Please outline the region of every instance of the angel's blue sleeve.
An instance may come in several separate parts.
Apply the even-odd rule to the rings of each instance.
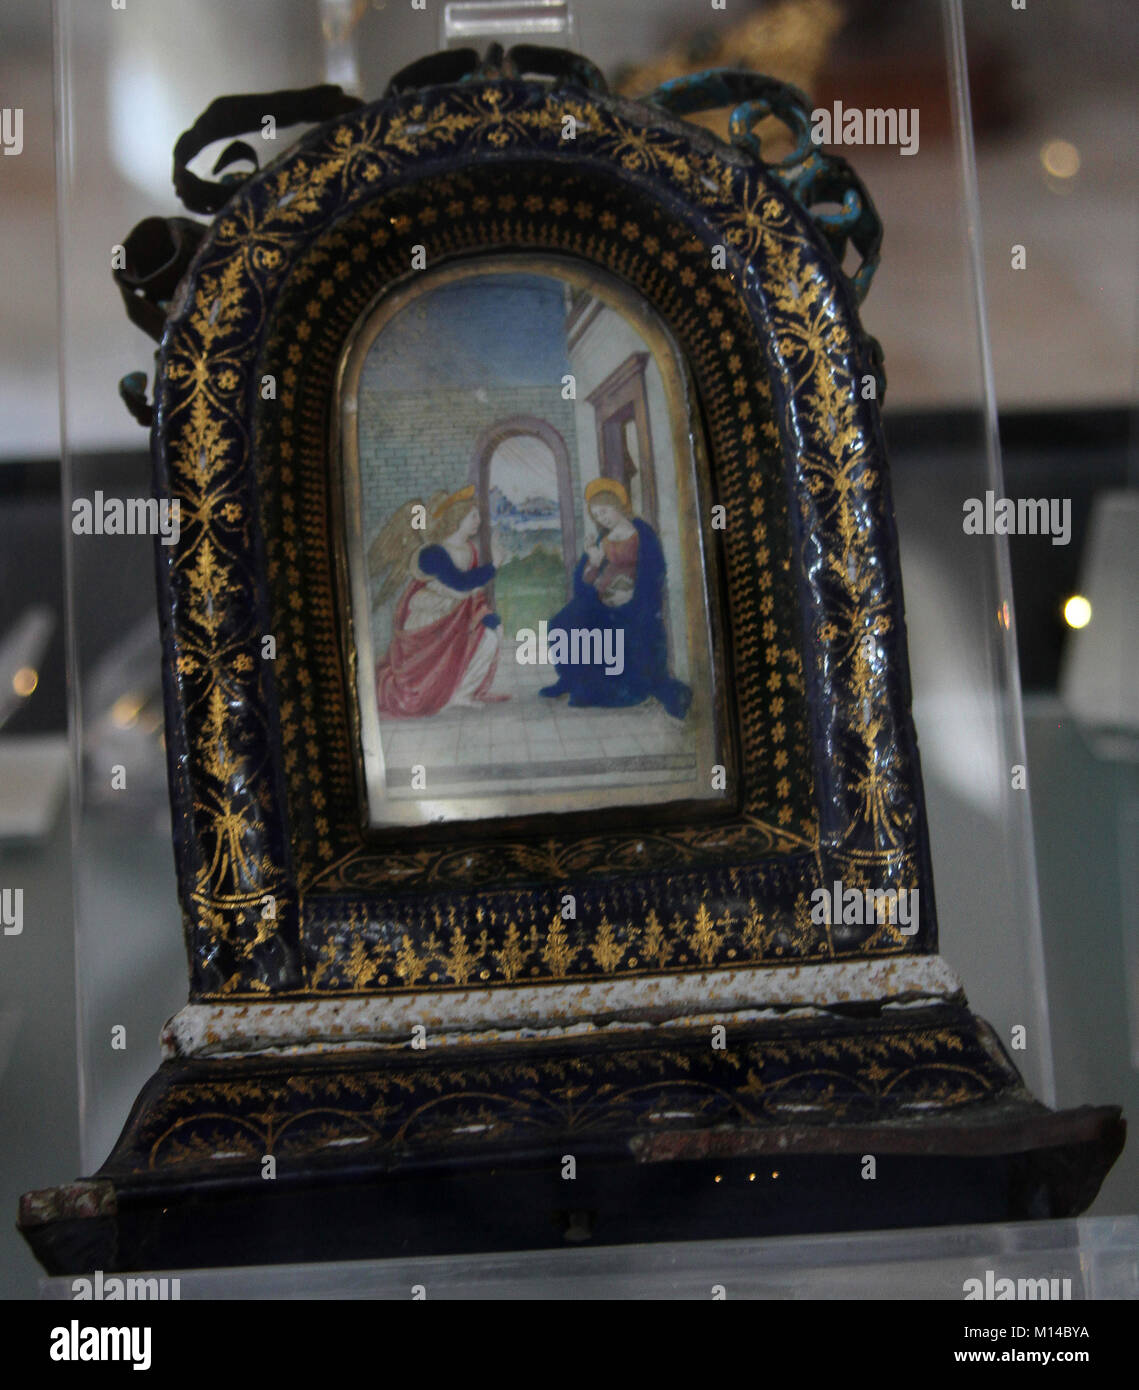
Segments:
[[[487,584],[496,574],[495,566],[491,564],[476,566],[464,572],[458,568],[444,547],[437,545],[432,545],[424,548],[418,555],[418,566],[422,573],[459,592],[470,592]]]

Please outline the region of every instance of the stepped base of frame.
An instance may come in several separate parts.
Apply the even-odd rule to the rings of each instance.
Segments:
[[[146,1085],[109,1159],[92,1179],[24,1196],[18,1225],[45,1269],[55,1275],[546,1248],[584,1241],[611,1244],[1068,1217],[1086,1210],[1123,1145],[1124,1124],[1115,1106],[1052,1112],[1031,1098],[989,1026],[956,1002],[897,1009],[856,1006],[827,1016],[677,1027],[645,1027],[520,1044],[332,1048],[315,1054],[270,1050],[247,1055],[172,1057]]]

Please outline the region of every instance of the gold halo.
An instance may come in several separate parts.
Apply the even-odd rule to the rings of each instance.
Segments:
[[[432,512],[433,518],[438,519],[450,508],[454,505],[464,501],[473,501],[475,494],[475,484],[470,484],[443,500]]]
[[[611,478],[601,477],[592,480],[586,486],[584,492],[585,501],[588,506],[592,499],[597,493],[606,492],[616,497],[625,509],[629,509],[630,503],[627,491],[621,483]]]

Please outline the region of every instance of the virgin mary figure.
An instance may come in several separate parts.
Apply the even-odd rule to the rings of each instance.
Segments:
[[[500,620],[488,604],[484,590],[497,571],[493,563],[480,564],[475,540],[480,523],[472,485],[451,495],[438,493],[427,503],[409,502],[392,517],[368,551],[371,574],[388,572],[375,600],[377,606],[400,592],[393,618],[390,646],[376,669],[377,706],[381,715],[408,717],[433,715],[449,705],[476,705],[510,698],[490,693],[498,664]]]
[[[568,694],[570,706],[631,706],[655,697],[673,718],[684,719],[692,701],[692,688],[669,675],[667,637],[664,619],[666,565],[661,544],[651,525],[634,516],[626,489],[613,478],[596,478],[585,487],[586,509],[599,529],[597,542],[585,550],[574,570],[572,599],[548,623],[549,636],[575,629],[612,631],[613,639],[604,641],[605,649],[623,651],[623,670],[609,674],[604,664],[555,663],[558,680],[540,693],[553,699]]]

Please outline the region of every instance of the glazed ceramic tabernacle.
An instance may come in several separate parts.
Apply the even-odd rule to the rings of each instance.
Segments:
[[[882,357],[856,313],[877,264],[882,228],[851,167],[811,145],[806,99],[757,74],[710,71],[630,102],[610,97],[592,64],[552,49],[442,53],[397,76],[381,101],[363,105],[330,88],[217,101],[178,144],[175,182],[190,211],[215,217],[141,223],[119,279],[133,318],[160,341],[152,407],[139,380],[123,383],[128,404],[152,426],[156,494],[181,506],[177,543],[157,546],[175,854],[190,966],[190,1001],[163,1033],[164,1058],[106,1164],[91,1180],[24,1197],[20,1226],[47,1268],[69,1272],[528,1246],[1070,1215],[1087,1207],[1123,1141],[1116,1108],[1052,1113],[1036,1102],[940,954],[910,691],[897,548],[880,419]],[[187,163],[208,143],[257,129],[263,116],[320,123],[262,171],[233,173],[252,147],[231,145],[218,183],[193,176]],[[773,114],[792,131],[791,155],[765,163],[752,127]],[[560,630],[599,634],[592,658],[550,657],[549,637]],[[732,107],[730,144],[682,120],[710,107]]]

